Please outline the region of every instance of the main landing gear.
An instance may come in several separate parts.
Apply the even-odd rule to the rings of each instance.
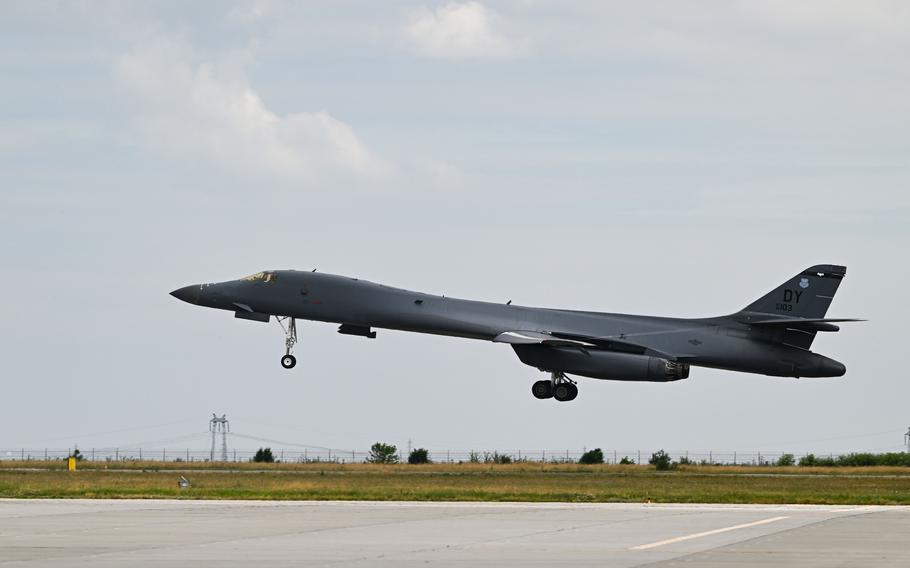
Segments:
[[[296,321],[294,317],[278,317],[277,320],[286,334],[286,338],[285,342],[286,346],[286,353],[281,359],[281,365],[286,369],[292,369],[296,364],[296,357],[290,353],[297,342]],[[286,319],[288,322],[287,328],[283,323]]]
[[[564,373],[553,371],[549,380],[536,381],[532,386],[532,393],[536,398],[541,399],[553,398],[560,402],[571,401],[577,397],[578,391],[575,381],[568,378]]]

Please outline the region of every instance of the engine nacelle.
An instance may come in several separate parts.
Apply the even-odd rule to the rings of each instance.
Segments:
[[[522,363],[547,371],[560,371],[566,373],[607,380],[666,382],[689,378],[689,365],[654,356],[607,351],[590,350],[586,353],[576,348],[538,345],[512,345]]]

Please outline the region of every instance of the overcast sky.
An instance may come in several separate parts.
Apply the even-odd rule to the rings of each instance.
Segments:
[[[19,2],[0,7],[0,266],[0,448],[123,445],[204,431],[211,412],[226,413],[239,433],[324,446],[364,449],[377,440],[441,449],[566,448],[829,451],[898,449],[910,420],[907,351],[910,202],[910,4],[897,1],[514,2]],[[541,306],[689,317],[734,313],[805,267],[819,263],[846,264],[849,271],[828,315],[871,319],[818,337],[813,349],[847,364],[845,378],[792,380],[694,368],[688,380],[662,385],[581,379],[579,399],[565,404],[531,398],[530,383],[544,377],[504,345],[380,330],[375,341],[339,335],[331,324],[301,323],[297,368],[282,370],[283,336],[277,325],[234,320],[231,313],[192,307],[167,295],[184,284],[232,279],[264,269],[311,268],[449,296]]]

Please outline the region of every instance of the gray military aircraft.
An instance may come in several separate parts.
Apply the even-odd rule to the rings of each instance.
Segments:
[[[289,370],[297,363],[292,351],[297,341],[296,318],[341,324],[338,333],[375,339],[373,327],[477,339],[509,344],[522,362],[549,374],[551,378],[533,383],[532,394],[539,399],[573,400],[579,390],[568,374],[610,380],[666,382],[689,378],[690,365],[785,377],[833,377],[845,375],[845,365],[809,350],[817,332],[838,332],[836,323],[861,320],[824,318],[846,270],[845,266],[819,265],[806,269],[740,311],[730,315],[697,319],[687,319],[539,308],[458,299],[410,291],[345,276],[289,270],[264,271],[239,280],[187,286],[170,293],[178,299],[201,306],[233,311],[237,318],[267,323],[273,315],[287,334],[281,365]]]

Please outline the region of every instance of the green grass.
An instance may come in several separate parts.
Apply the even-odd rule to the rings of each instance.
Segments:
[[[645,466],[593,466],[541,464],[484,465],[480,464],[433,464],[422,466],[393,466],[322,464],[219,464],[222,468],[243,465],[235,471],[204,469],[185,468],[178,472],[159,470],[187,464],[145,464],[145,469],[106,469],[81,466],[78,472],[50,469],[5,468],[9,462],[0,465],[0,497],[37,498],[127,498],[376,500],[610,502],[873,504],[910,504],[910,472],[905,468],[801,468],[685,467],[675,471],[659,473]],[[189,477],[193,487],[182,490],[176,486],[179,475]]]

